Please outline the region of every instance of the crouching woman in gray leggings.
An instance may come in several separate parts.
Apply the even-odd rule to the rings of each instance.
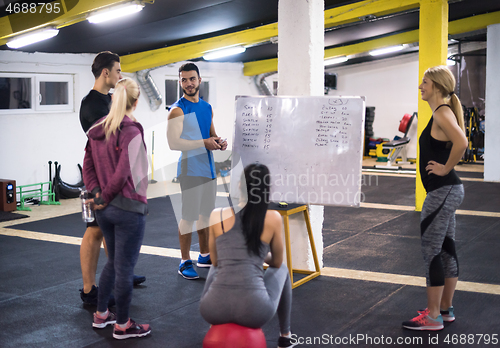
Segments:
[[[264,164],[253,164],[246,167],[240,184],[242,195],[248,198],[242,201],[236,210],[232,207],[214,210],[210,216],[209,247],[213,266],[210,269],[200,303],[201,314],[206,321],[214,325],[232,323],[251,328],[260,328],[277,313],[280,325],[279,347],[293,347],[290,330],[291,302],[291,283],[287,267],[283,263],[282,221],[279,212],[268,209],[270,185],[269,170]],[[264,261],[270,266],[267,270],[262,270]]]

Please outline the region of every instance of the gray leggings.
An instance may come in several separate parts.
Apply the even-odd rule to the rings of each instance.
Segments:
[[[250,283],[248,288],[210,287],[217,276],[217,267],[211,266],[200,302],[200,310],[201,314],[206,321],[212,325],[216,325],[228,323],[234,323],[242,326],[254,328],[260,328],[271,319],[277,312],[280,326],[280,333],[285,334],[290,332],[290,325],[292,294],[290,277],[286,265],[284,264],[279,268],[269,267],[264,274],[264,279],[265,289],[252,289]]]
[[[457,185],[448,185],[432,191],[428,193],[423,205],[421,215],[421,247],[426,269],[426,278],[427,286],[443,286],[446,278],[453,278],[458,277],[459,270],[457,257],[455,247],[455,212],[463,200],[464,196],[463,184]]]

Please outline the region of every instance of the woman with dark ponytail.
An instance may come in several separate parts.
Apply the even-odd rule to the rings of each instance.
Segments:
[[[436,66],[427,70],[419,87],[422,100],[427,102],[434,113],[419,138],[420,153],[419,158],[419,170],[423,186],[427,192],[420,217],[421,239],[421,248],[425,264],[427,288],[427,309],[419,311],[419,315],[411,320],[403,322],[403,328],[415,330],[440,330],[444,328],[443,321],[451,322],[455,320],[454,309],[452,302],[458,278],[459,269],[455,245],[455,213],[464,198],[464,191],[462,183],[454,169],[455,165],[460,161],[468,145],[465,135],[463,114],[461,102],[455,93],[455,78],[447,66]]]
[[[280,214],[273,210],[268,210],[270,189],[270,177],[268,168],[261,164],[252,164],[245,168],[240,184],[241,196],[238,212],[232,207],[214,210],[210,217],[209,246],[212,263],[201,299],[200,310],[204,319],[212,325],[231,323],[253,328],[260,328],[277,313],[280,325],[279,347],[293,347],[290,329],[291,303],[291,283],[287,267],[283,262],[283,249],[282,220]],[[263,269],[263,261],[270,265],[265,272]]]
[[[137,83],[126,77],[117,83],[112,98],[111,112],[89,129],[83,169],[83,178],[87,189],[97,197],[93,199],[97,220],[106,241],[108,253],[108,260],[100,276],[97,311],[94,315],[93,328],[102,328],[114,324],[113,338],[120,339],[145,336],[151,332],[149,325],[136,324],[129,316],[129,308],[132,296],[134,269],[137,262],[145,230],[145,216],[148,212],[146,193],[148,182],[147,178],[148,166],[143,129],[132,114],[137,105],[140,93]],[[107,305],[112,289],[115,289],[116,313],[108,310]]]

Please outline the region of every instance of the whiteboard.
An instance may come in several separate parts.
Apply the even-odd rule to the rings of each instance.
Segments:
[[[244,166],[257,162],[267,165],[271,174],[270,179],[271,187],[270,200],[274,202],[282,201],[290,203],[350,206],[358,206],[362,200],[361,185],[365,108],[364,97],[263,97],[237,96],[235,106],[236,113],[231,176],[231,197],[239,197],[239,182]]]

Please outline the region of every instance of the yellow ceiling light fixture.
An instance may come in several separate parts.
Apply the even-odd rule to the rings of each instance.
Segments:
[[[41,29],[32,31],[26,34],[21,35],[17,36],[13,39],[6,43],[9,48],[15,49],[29,45],[38,42],[52,38],[58,34],[59,30],[54,27],[48,27]]]
[[[95,24],[113,20],[139,12],[144,8],[144,4],[134,1],[123,4],[107,8],[91,13],[87,18],[88,22]]]
[[[246,48],[242,46],[237,46],[233,47],[225,48],[209,52],[204,55],[203,54],[203,59],[208,60],[212,60],[220,58],[238,54],[242,53],[246,51]]]

